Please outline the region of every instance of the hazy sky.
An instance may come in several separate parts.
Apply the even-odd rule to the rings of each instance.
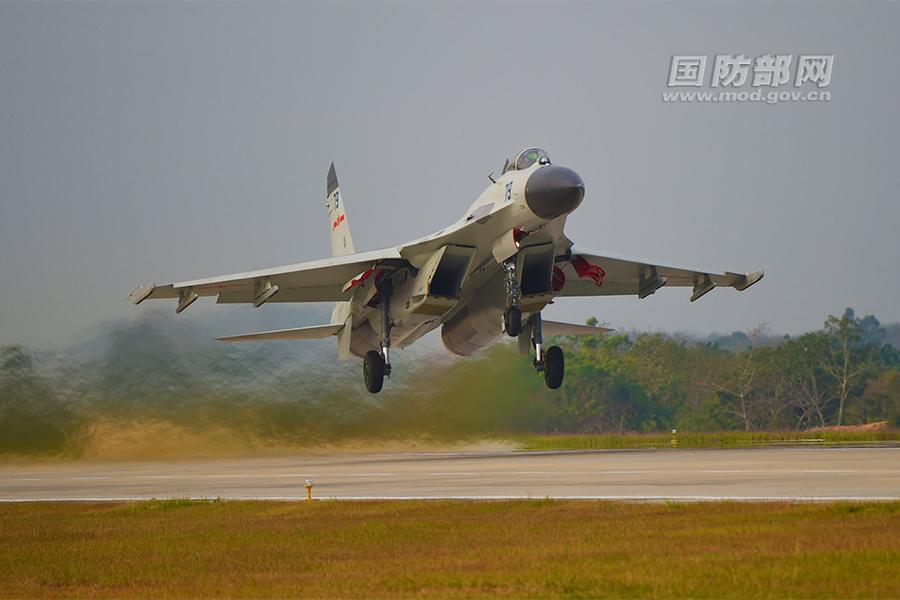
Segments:
[[[587,183],[587,198],[569,221],[567,233],[580,246],[689,266],[742,271],[765,268],[766,279],[744,294],[721,289],[691,305],[687,289],[665,289],[642,302],[635,298],[560,300],[547,311],[552,318],[581,321],[592,314],[616,327],[725,332],[768,321],[775,331],[802,332],[849,305],[887,321],[900,320],[898,161],[900,78],[900,3],[487,3],[100,3],[1,2],[0,7],[0,343],[60,344],[102,321],[148,310],[129,306],[125,297],[138,283],[174,281],[322,258],[329,254],[324,175],[335,160],[358,250],[385,247],[435,231],[458,218],[514,149],[531,144],[547,148],[556,163],[575,168]],[[663,103],[671,54],[722,54],[835,54],[828,103],[711,104]]]

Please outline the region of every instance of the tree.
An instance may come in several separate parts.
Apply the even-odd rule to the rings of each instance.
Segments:
[[[884,371],[878,376],[871,380],[864,393],[849,411],[862,422],[872,422],[886,420],[892,427],[900,427],[900,370],[893,368]]]
[[[778,349],[781,359],[781,372],[788,389],[785,400],[792,405],[796,418],[796,428],[809,427],[825,427],[827,423],[827,407],[833,396],[830,389],[830,379],[822,367],[830,349],[830,339],[822,332],[811,332],[796,339],[783,342]]]
[[[757,379],[761,366],[757,356],[759,344],[765,335],[767,324],[762,324],[755,327],[748,333],[751,343],[749,347],[732,361],[728,361],[724,372],[714,380],[710,380],[710,385],[724,396],[735,401],[731,410],[740,420],[746,432],[754,429],[753,416],[753,405],[754,395],[757,391]]]
[[[831,338],[831,349],[822,367],[835,379],[837,390],[837,395],[839,403],[836,425],[842,425],[846,404],[855,384],[859,382],[864,372],[864,355],[866,348],[872,347],[864,344],[867,332],[871,338],[871,321],[867,321],[867,331],[863,327],[860,320],[856,317],[852,308],[847,308],[840,318],[830,315],[825,322],[825,334]]]

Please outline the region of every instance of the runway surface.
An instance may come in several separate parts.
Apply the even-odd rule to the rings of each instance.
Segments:
[[[297,499],[306,497],[305,480],[313,480],[315,498],[507,498],[542,497],[648,500],[761,500],[900,499],[900,448],[813,448],[802,447],[735,450],[646,450],[636,451],[355,454],[244,459],[195,462],[52,463],[0,466],[0,501],[54,500],[103,500],[183,497],[242,499]]]

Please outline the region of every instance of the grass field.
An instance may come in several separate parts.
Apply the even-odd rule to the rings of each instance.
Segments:
[[[641,504],[537,500],[502,502],[200,502],[168,500],[137,503],[70,504],[54,503],[0,505],[0,597],[397,597],[420,596],[443,597],[500,595],[518,597],[900,597],[900,503],[846,504]]]
[[[745,432],[732,431],[701,433],[676,433],[677,448],[731,448],[786,444],[826,445],[900,442],[900,430],[894,429],[872,431],[833,431]],[[517,441],[523,450],[627,449],[634,448],[671,447],[673,436],[669,433],[629,433],[596,435],[585,434],[575,435],[529,435],[517,437]]]

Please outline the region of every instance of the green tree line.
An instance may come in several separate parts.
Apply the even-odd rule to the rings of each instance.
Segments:
[[[840,316],[829,316],[821,329],[797,337],[771,338],[762,326],[738,337],[743,343],[739,349],[726,349],[719,343],[690,341],[659,333],[621,334],[568,340],[566,381],[557,398],[557,410],[552,430],[562,432],[658,431],[673,427],[694,430],[795,430],[887,420],[894,426],[900,426],[900,352],[885,340],[885,330],[874,316],[858,317],[850,307]]]

